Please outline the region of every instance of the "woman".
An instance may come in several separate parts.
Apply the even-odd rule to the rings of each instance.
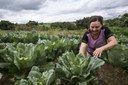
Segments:
[[[79,52],[85,55],[85,56],[90,55],[88,56],[100,57],[104,51],[105,51],[112,48],[116,45],[117,45],[117,41],[115,37],[114,38],[113,34],[108,27],[103,26],[103,17],[99,16],[91,16],[89,22],[88,30],[83,36],[82,41]]]

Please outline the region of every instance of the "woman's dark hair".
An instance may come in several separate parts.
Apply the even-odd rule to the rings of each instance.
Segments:
[[[90,23],[92,22],[99,21],[103,26],[103,17],[101,16],[91,16],[89,19],[88,26],[89,28]]]

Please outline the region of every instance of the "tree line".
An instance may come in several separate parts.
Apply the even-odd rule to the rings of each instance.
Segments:
[[[55,29],[66,30],[64,29],[69,30],[75,30],[84,29],[88,27],[88,23],[89,17],[84,17],[83,19],[77,20],[73,22],[62,22],[46,23],[39,23],[36,21],[30,21],[25,24],[21,24],[13,23],[9,21],[3,20],[0,21],[0,29],[3,30],[44,30]],[[119,16],[119,17],[112,19],[104,20],[105,24],[104,22],[104,25],[111,26],[126,27],[128,27],[128,13],[126,13],[124,14]]]

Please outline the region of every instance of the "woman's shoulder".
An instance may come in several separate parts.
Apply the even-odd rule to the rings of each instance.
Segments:
[[[83,37],[86,38],[88,38],[86,37],[90,34],[89,31],[85,31],[87,32],[84,32]]]

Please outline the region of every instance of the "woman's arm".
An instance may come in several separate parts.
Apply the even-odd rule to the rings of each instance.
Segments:
[[[86,50],[87,44],[82,42],[80,46],[79,53],[81,53],[85,56],[87,56],[87,54]]]
[[[107,50],[112,48],[118,44],[116,38],[113,36],[112,36],[108,38],[108,43],[106,45],[102,46],[103,50]]]
[[[113,36],[112,36],[108,38],[108,43],[105,45],[101,47],[96,49],[93,53],[94,56],[101,56],[102,52],[106,50],[110,49],[117,45],[117,41],[115,37]]]

